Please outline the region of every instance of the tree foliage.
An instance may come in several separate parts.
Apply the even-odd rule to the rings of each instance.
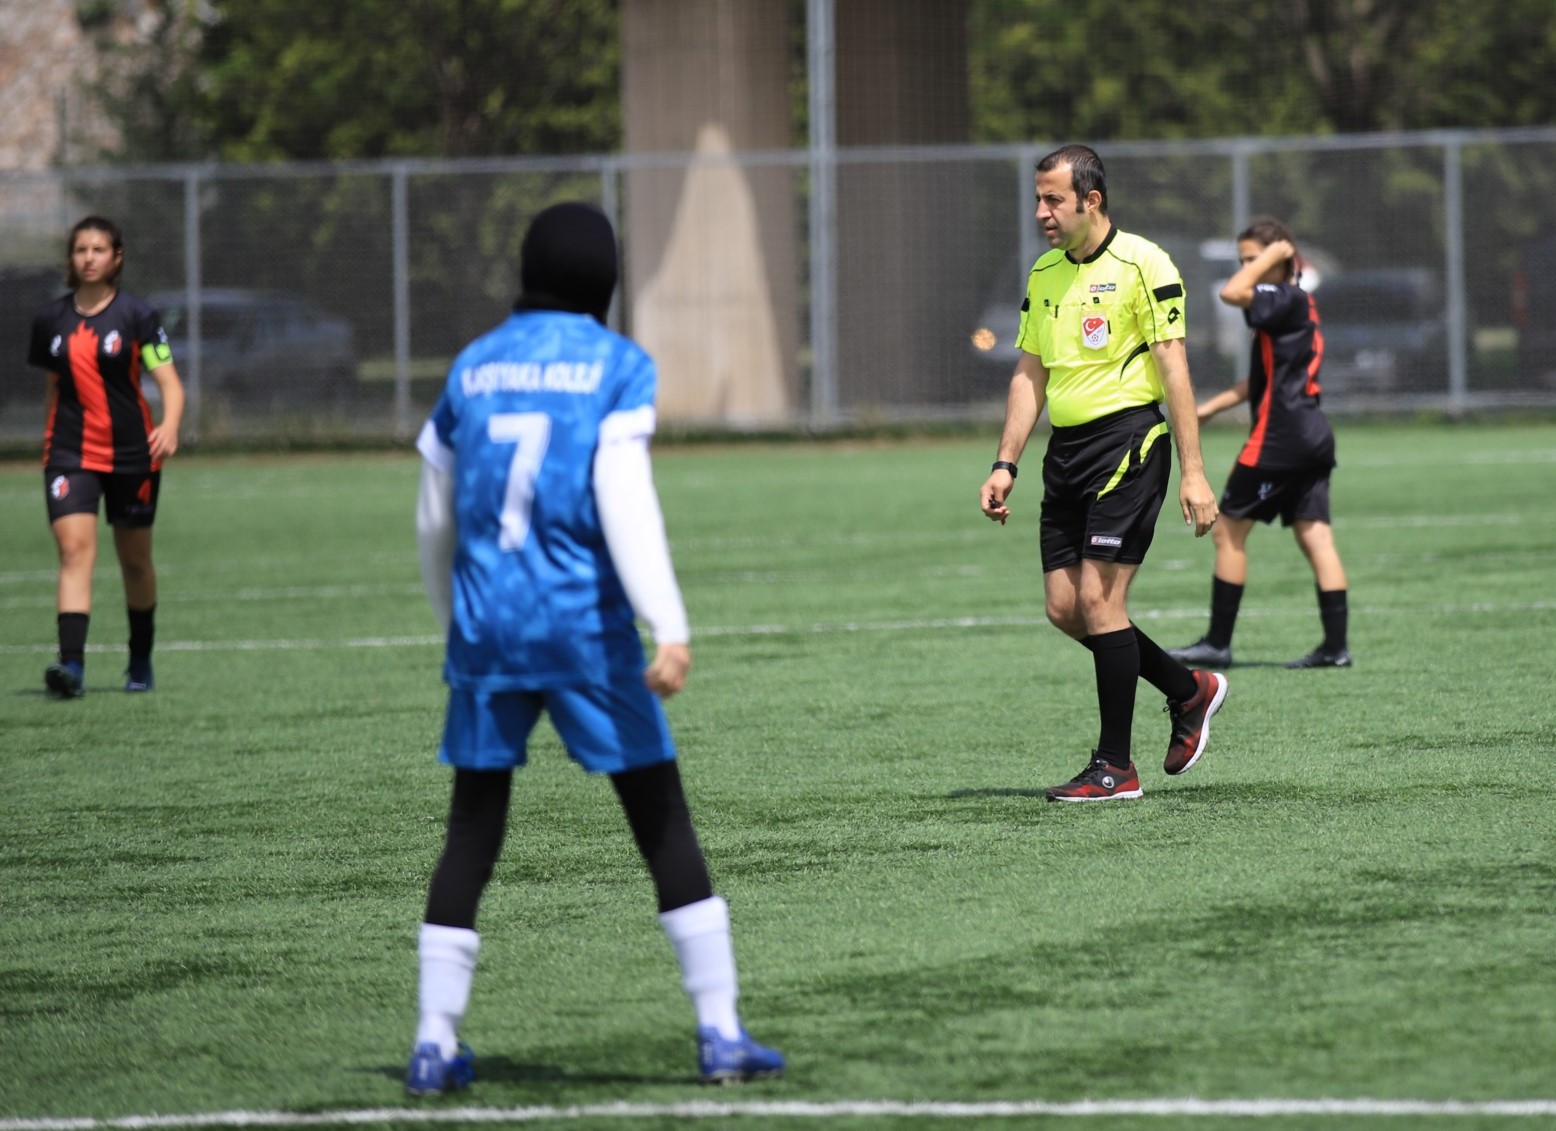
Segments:
[[[1556,5],[1547,0],[1501,0],[1495,5],[1465,5],[1454,0],[1201,0],[1191,5],[1158,0],[1094,0],[1082,6],[1056,0],[978,0],[974,7],[972,76],[978,141],[1008,141],[1059,137],[1122,139],[1363,132],[1380,130],[1544,124],[1556,121],[1556,88],[1547,77],[1556,53]]]
[[[283,159],[346,159],[397,156],[449,157],[610,151],[619,144],[617,6],[615,0],[353,0],[337,3],[300,3],[295,0],[186,0],[159,8],[172,53],[120,83],[119,113],[128,138],[172,137],[179,152],[162,155],[250,162]]]
[[[113,48],[101,4],[80,4],[77,16],[115,55],[105,87],[132,160],[211,157],[238,162],[285,159],[552,154],[612,151],[621,145],[619,0],[344,0],[331,4],[286,0],[165,0],[151,5],[156,50]],[[1007,141],[1064,136],[1096,140],[1286,134],[1539,124],[1556,121],[1556,85],[1548,80],[1556,52],[1556,5],[1549,0],[1503,0],[1484,6],[1445,0],[1173,0],[973,0],[971,21],[974,141]]]

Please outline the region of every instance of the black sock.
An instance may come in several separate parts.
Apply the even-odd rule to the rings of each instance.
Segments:
[[[58,613],[57,619],[59,646],[59,657],[62,662],[84,666],[84,650],[89,628],[90,613]]]
[[[1137,626],[1132,626],[1136,638],[1139,655],[1139,676],[1172,700],[1182,702],[1197,693],[1198,687],[1189,668],[1169,655]]]
[[[1230,647],[1245,585],[1231,583],[1213,576],[1210,626],[1205,640],[1218,649]]]
[[[127,607],[129,627],[129,637],[128,650],[131,656],[138,657],[149,656],[153,648],[155,632],[155,603],[149,609],[141,610]]]
[[[1324,633],[1323,648],[1331,652],[1337,652],[1347,647],[1348,619],[1347,589],[1326,591],[1317,589],[1318,606]]]
[[[1137,682],[1140,676],[1140,653],[1134,628],[1129,628],[1088,636],[1081,641],[1093,653],[1100,718],[1100,728],[1096,754],[1115,766],[1126,767],[1131,763],[1132,724]]]

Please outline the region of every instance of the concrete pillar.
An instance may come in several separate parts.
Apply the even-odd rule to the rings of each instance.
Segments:
[[[786,167],[743,167],[728,160],[735,153],[793,148],[789,47],[790,5],[768,0],[621,0],[624,145],[627,153],[695,152],[705,159],[691,168],[634,170],[626,176],[625,211],[627,330],[656,357],[660,373],[659,413],[664,420],[753,424],[789,422],[796,407],[800,231],[796,220],[797,173]]]
[[[960,163],[841,164],[838,177],[838,340],[839,402],[846,408],[962,402],[977,392],[966,383],[972,364],[966,344],[983,296],[973,293],[979,269],[970,228],[979,189],[973,173]],[[965,144],[971,136],[968,79],[968,0],[836,0],[837,143],[841,148]]]

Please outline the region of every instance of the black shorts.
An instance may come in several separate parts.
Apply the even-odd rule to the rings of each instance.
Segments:
[[[1299,519],[1330,523],[1330,467],[1289,470],[1267,470],[1235,464],[1221,496],[1220,512],[1227,517],[1270,523],[1278,516],[1287,528]]]
[[[1153,539],[1156,520],[1167,492],[1171,470],[1171,453],[1167,425],[1158,406],[1149,405],[1124,410],[1082,425],[1054,428],[1043,463],[1044,495],[1041,514],[1041,554],[1044,573],[1076,564],[1083,558],[1129,564],[1141,563]]]
[[[154,523],[160,487],[160,471],[130,474],[110,473],[73,469],[47,468],[44,474],[46,500],[50,523],[71,514],[97,514],[100,500],[104,502],[107,521],[113,526],[127,528],[148,528]]]

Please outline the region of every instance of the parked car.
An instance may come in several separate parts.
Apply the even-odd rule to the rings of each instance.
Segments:
[[[239,403],[313,405],[348,401],[354,391],[358,369],[352,324],[320,309],[299,294],[234,288],[210,288],[199,293],[201,364],[199,379],[202,396],[224,396]],[[176,359],[187,379],[190,362],[188,292],[174,290],[147,295],[147,301],[160,312]]]
[[[1395,390],[1446,391],[1449,362],[1445,296],[1438,274],[1427,268],[1379,268],[1351,271],[1328,282],[1317,299],[1325,345],[1321,381],[1326,391],[1390,392]]]

